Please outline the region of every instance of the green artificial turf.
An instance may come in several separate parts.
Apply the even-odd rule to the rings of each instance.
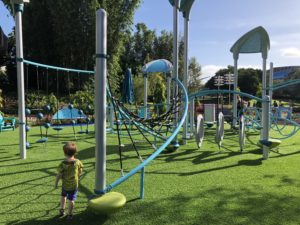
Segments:
[[[171,153],[164,153],[160,155],[146,167],[145,184],[145,196],[144,200],[139,200],[139,173],[113,190],[122,193],[126,196],[128,202],[119,212],[106,216],[94,215],[86,210],[88,198],[93,195],[95,179],[94,160],[94,150],[95,140],[92,133],[77,135],[77,143],[80,150],[77,156],[84,164],[84,174],[81,180],[79,196],[76,202],[74,217],[72,221],[57,218],[59,206],[60,189],[54,189],[54,181],[56,168],[63,157],[62,148],[64,141],[73,141],[72,128],[65,128],[58,137],[56,132],[50,129],[49,134],[49,141],[46,145],[33,143],[39,139],[39,127],[34,127],[29,133],[29,140],[32,146],[28,151],[26,160],[19,160],[18,131],[8,131],[0,133],[0,224],[37,225],[42,224],[81,224],[85,225],[102,224],[135,224],[139,225],[150,224],[266,224],[300,224],[300,142],[298,134],[280,144],[279,152],[271,152],[269,160],[262,160],[261,150],[256,146],[259,136],[257,132],[248,132],[244,152],[239,152],[238,136],[226,129],[222,148],[220,151],[214,142],[215,132],[213,128],[206,131],[203,147],[197,150],[195,140],[188,140],[188,144]],[[120,169],[117,139],[115,134],[107,134],[107,184],[120,177]],[[125,173],[139,163],[136,153],[130,143],[128,136],[123,132],[123,141],[125,145],[123,153]],[[144,158],[150,155],[153,151],[141,136],[134,135],[137,146]]]

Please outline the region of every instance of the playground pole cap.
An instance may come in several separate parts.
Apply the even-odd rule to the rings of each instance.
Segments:
[[[26,116],[30,115],[31,114],[31,110],[28,108],[26,108],[25,111]]]

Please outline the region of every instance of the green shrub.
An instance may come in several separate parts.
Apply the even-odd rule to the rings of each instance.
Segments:
[[[92,94],[88,91],[78,91],[74,94],[71,94],[70,96],[70,100],[73,104],[75,108],[82,109],[85,114],[92,114],[91,110],[89,107],[90,105],[93,109],[94,98],[94,94]]]
[[[37,92],[28,92],[26,95],[26,108],[28,108],[34,111],[34,110],[39,111],[44,111],[44,107],[48,104],[51,108],[49,113],[52,114],[56,112],[57,110],[58,100],[54,94],[52,93],[49,95],[37,94]]]

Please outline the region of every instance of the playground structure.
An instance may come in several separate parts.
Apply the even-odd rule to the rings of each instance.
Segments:
[[[169,97],[167,113],[154,118],[148,118],[147,107],[147,98],[144,102],[145,109],[143,118],[135,115],[127,110],[111,93],[106,81],[106,62],[107,58],[106,51],[106,12],[103,10],[97,10],[97,22],[101,22],[97,26],[96,66],[95,79],[96,86],[95,95],[95,108],[96,152],[96,168],[95,193],[103,196],[94,204],[92,199],[90,207],[96,211],[109,212],[115,210],[114,206],[108,211],[109,204],[104,208],[99,209],[103,198],[111,190],[141,170],[140,194],[140,198],[144,198],[144,186],[145,166],[165,149],[175,139],[175,145],[178,145],[177,136],[183,123],[184,125],[183,140],[187,138],[188,123],[184,123],[188,108],[188,96],[186,90],[186,81],[183,85],[178,79],[178,53],[177,40],[178,32],[176,26],[174,25],[175,34],[174,43],[174,63],[173,68],[174,72],[173,85],[173,98],[172,103]],[[161,145],[152,147],[155,149],[154,153],[144,160],[140,158],[141,163],[127,174],[122,173],[122,177],[109,185],[106,185],[106,170],[105,166],[106,162],[106,120],[107,114],[105,104],[106,106],[107,97],[111,100],[115,113],[118,112],[121,116],[121,118],[131,122],[138,128],[164,141]],[[23,64],[30,61],[23,59],[21,35],[21,30],[18,22],[16,26],[17,34],[17,48],[18,76],[20,78],[19,87],[19,95],[20,141],[21,158],[26,158],[26,148],[24,151],[24,133],[25,129],[24,116],[24,87],[22,90]],[[269,113],[270,109],[269,104],[270,100],[264,92],[262,98],[247,96],[262,102],[263,107],[260,122],[262,128],[261,141],[264,150],[263,152],[264,158],[268,158],[268,147],[270,146],[269,131]],[[234,94],[234,126],[237,120],[236,99],[236,95],[248,95],[234,90],[230,92],[212,90],[190,95],[190,101],[193,102],[196,97],[217,93],[230,93]],[[216,140],[220,149],[224,134],[224,117],[219,113],[217,125]],[[178,1],[170,1],[174,6],[174,13],[176,24],[177,20],[178,8],[182,8],[187,24],[190,7],[194,1],[178,6]],[[172,132],[170,136],[160,134],[161,124],[163,120],[165,123],[164,127],[172,127],[166,122],[171,120],[173,124]],[[266,57],[269,46],[267,44],[264,49],[257,49],[263,54],[263,69],[265,78]],[[237,52],[234,49],[235,69],[237,73],[237,61],[239,53],[247,53],[244,46],[240,47]],[[201,146],[204,135],[203,130],[199,134],[199,140],[197,144]],[[240,133],[244,135],[243,116],[240,121]],[[118,199],[122,202],[116,209],[125,204],[123,195],[119,195]],[[21,6],[16,12],[16,18],[21,19]],[[203,127],[203,119],[199,118],[199,127]],[[190,124],[194,124],[194,114],[190,118]],[[240,136],[240,143],[244,143],[244,136]],[[94,74],[94,71],[84,71],[90,74]],[[266,91],[265,85],[266,81],[264,77],[263,82]],[[60,68],[59,69],[70,71],[70,69]],[[187,57],[187,47],[186,48],[185,56]],[[58,66],[52,68],[58,70]],[[171,83],[171,78],[167,80]],[[193,125],[190,125],[191,129],[193,129]],[[125,122],[123,126],[127,126]],[[187,45],[187,40],[184,45]],[[46,67],[51,68],[51,66]]]
[[[188,104],[187,93],[184,87],[177,78],[179,73],[172,79],[173,85],[173,97],[168,110],[165,114],[161,115],[156,118],[137,118],[126,110],[113,96],[110,92],[109,87],[106,88],[106,12],[102,10],[98,10],[97,15],[97,22],[101,21],[101,25],[97,25],[96,34],[97,32],[96,57],[96,67],[95,80],[96,86],[95,95],[95,101],[96,105],[95,110],[96,150],[96,176],[95,193],[99,194],[103,194],[109,191],[113,188],[126,180],[137,172],[141,170],[141,199],[144,195],[143,189],[144,173],[144,167],[160,153],[164,149],[168,146],[177,135],[183,123],[187,113]],[[107,186],[105,182],[105,173],[106,135],[106,127],[105,123],[106,113],[106,107],[101,107],[106,104],[106,91],[108,91],[108,97],[110,97],[116,114],[116,110],[124,119],[124,117],[131,121],[135,126],[144,131],[150,133],[154,136],[163,140],[163,143],[159,146],[154,146],[156,151],[149,157],[141,162],[141,164],[122,177],[118,180]],[[19,97],[20,142],[21,158],[26,158],[25,137],[24,139],[25,127],[24,85],[23,82],[24,73],[23,64],[25,63],[41,67],[45,65],[29,61],[23,58],[22,41],[21,16],[23,9],[23,1],[19,2],[15,2],[16,21],[17,57]],[[170,120],[175,122],[169,136],[160,134],[161,127],[170,127]],[[67,71],[71,69],[55,67],[47,65],[47,69],[51,69]],[[82,71],[80,72],[94,74],[94,71]],[[177,14],[178,2],[174,8]],[[178,48],[177,46],[175,52],[178,58]],[[39,118],[44,117],[40,113]],[[156,131],[153,127],[158,127]],[[146,116],[147,110],[144,111]],[[101,33],[102,38],[99,37]],[[27,130],[29,131],[29,126]]]

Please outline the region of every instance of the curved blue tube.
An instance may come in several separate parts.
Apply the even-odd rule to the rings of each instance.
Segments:
[[[140,164],[124,176],[115,181],[107,186],[103,191],[97,193],[97,190],[95,190],[96,194],[102,194],[108,192],[113,188],[114,188],[120,184],[125,181],[143,168],[159,155],[171,142],[176,136],[179,132],[182,126],[187,115],[188,109],[188,96],[187,92],[182,83],[178,80],[173,79],[177,82],[177,83],[182,89],[184,93],[184,102],[185,102],[183,115],[177,127],[173,133],[160,147],[151,155]]]
[[[279,83],[275,85],[274,85],[270,88],[268,89],[274,90],[272,91],[279,89],[292,85],[298,84],[300,83],[300,79],[293,79],[295,80],[290,80],[285,82]]]
[[[292,136],[297,133],[300,129],[300,125],[296,122],[285,118],[276,117],[272,118],[277,122],[279,120],[283,120],[285,122],[284,127],[282,128],[279,128],[277,123],[276,122],[275,127],[271,128],[275,131],[279,133],[282,137],[278,138],[277,136],[276,139],[282,139],[280,140],[286,139]],[[285,123],[288,123],[293,126],[294,126],[292,131],[291,131],[287,134],[285,134],[281,131],[284,129],[287,124]]]
[[[238,94],[238,95],[246,97],[257,100],[258,101],[262,102],[264,101],[260,98],[256,96],[242,92],[231,90],[226,90],[220,89],[222,90],[213,89],[211,90],[204,90],[194,93],[190,95],[189,96],[190,99],[192,99],[196,97],[199,97],[207,95],[224,94]]]

